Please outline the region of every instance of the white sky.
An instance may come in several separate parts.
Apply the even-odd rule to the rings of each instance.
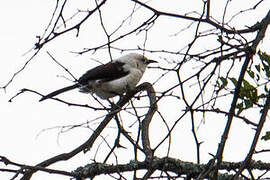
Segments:
[[[94,27],[99,26],[98,19],[89,21],[87,27],[82,27],[79,39],[77,40],[74,32],[67,34],[48,45],[8,87],[5,92],[0,89],[0,112],[1,116],[0,137],[1,146],[0,154],[16,162],[34,165],[52,156],[72,150],[87,139],[91,131],[81,128],[62,134],[58,137],[59,129],[46,131],[37,136],[40,131],[46,128],[65,125],[80,124],[97,117],[96,111],[74,107],[70,107],[52,100],[39,103],[39,96],[31,93],[25,93],[19,96],[11,103],[7,101],[23,88],[33,89],[44,94],[70,84],[70,82],[57,76],[69,76],[50,59],[44,50],[48,50],[52,54],[78,77],[88,69],[99,64],[88,60],[92,58],[103,61],[108,58],[107,50],[84,56],[78,56],[70,53],[70,51],[98,45],[104,40],[104,32]],[[44,0],[27,0],[25,1],[5,1],[1,3],[0,10],[1,23],[0,34],[1,49],[0,60],[0,86],[4,85],[25,62],[30,55],[21,56],[26,52],[31,49],[36,41],[36,35],[41,35],[47,25],[54,7],[54,1]],[[156,25],[163,32],[168,33],[164,35],[153,34],[149,47],[159,49],[181,49],[189,39],[188,38],[193,32],[185,31],[179,41],[171,41],[169,36],[181,30],[181,26],[187,26],[189,21],[161,18]],[[224,156],[225,160],[241,161],[250,145],[248,139],[252,134],[251,130],[240,121],[233,123],[230,135],[233,139],[229,139]],[[200,133],[207,141],[202,146],[202,161],[207,162],[210,157],[207,153],[215,153],[226,119],[222,116],[209,116],[207,121],[200,129]],[[182,123],[178,133],[174,138],[181,140],[189,140],[173,144],[170,155],[185,161],[195,161],[194,145],[189,123]],[[188,1],[192,4],[183,4],[178,1],[170,1],[170,6],[165,8],[163,1],[154,1],[150,2],[157,8],[161,10],[182,14],[196,10],[200,13],[201,1]],[[116,11],[117,7],[124,15],[130,6],[129,1],[121,0],[115,6],[109,1],[104,10],[107,18],[108,30],[114,30],[114,24],[121,22],[118,18],[120,11]],[[250,12],[236,19],[237,26],[252,25],[266,15],[270,6],[265,4],[258,7],[258,13]],[[92,153],[78,155],[67,163],[59,163],[60,167],[65,164],[64,168],[68,168],[72,170],[78,166],[78,162],[82,166],[89,162],[89,158],[93,157],[94,149]],[[72,91],[60,97],[76,103],[89,103],[87,95]],[[178,112],[166,110],[169,104],[174,102],[169,100],[165,103],[161,102],[159,106],[171,125],[174,121]],[[159,123],[153,123],[151,127],[151,133],[153,133],[153,144],[161,138],[166,131],[161,130]],[[231,1],[231,7],[230,11],[234,13],[251,6],[245,1]],[[149,69],[143,80],[152,82],[160,76],[155,69]],[[118,44],[121,47],[135,47],[139,43],[133,37]],[[222,13],[222,4],[212,4],[212,15],[219,18]],[[266,36],[259,48],[270,53],[270,37]],[[70,5],[70,12],[79,9],[86,10],[83,4]],[[149,56],[159,61],[161,65],[167,65],[156,53]],[[0,179],[7,179],[13,176],[7,173],[0,173]],[[110,140],[111,129],[102,134]],[[164,84],[159,83],[155,88],[162,91]],[[135,22],[148,15],[146,11],[141,17],[132,20]],[[35,179],[49,175],[40,173]],[[60,179],[59,176],[50,175],[51,179]],[[98,124],[94,122],[90,124],[93,129]],[[113,57],[118,57],[122,54],[115,52]],[[265,148],[269,148],[269,144],[265,142]],[[162,149],[158,154],[164,156]],[[210,44],[204,42],[204,48]],[[130,152],[124,151],[128,157]],[[141,40],[143,36],[135,37]],[[253,5],[258,1],[252,0]],[[113,11],[114,16],[110,17]],[[1,163],[0,168],[4,168]],[[227,1],[218,1],[223,3]],[[85,3],[89,1],[81,1]],[[65,177],[61,179],[69,179]]]

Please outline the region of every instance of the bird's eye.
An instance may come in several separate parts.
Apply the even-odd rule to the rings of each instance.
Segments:
[[[141,60],[143,63],[147,63],[147,60],[144,56]]]

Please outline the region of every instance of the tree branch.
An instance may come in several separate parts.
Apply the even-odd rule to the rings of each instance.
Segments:
[[[90,150],[95,141],[111,120],[117,113],[121,111],[123,106],[130,100],[134,97],[135,94],[150,87],[153,87],[148,83],[144,83],[138,86],[137,86],[135,90],[128,92],[126,96],[124,96],[116,103],[118,104],[113,105],[111,112],[108,114],[89,138],[89,139],[85,141],[85,142],[75,149],[68,153],[64,153],[53,157],[42,162],[36,165],[36,166],[41,167],[46,167],[57,162],[67,160],[73,157],[79,153],[83,151],[84,153]],[[38,170],[28,170],[21,179],[22,180],[30,180],[32,174],[36,172]],[[146,151],[148,152],[148,147],[146,147]],[[153,96],[150,92],[151,97]],[[151,105],[154,106],[156,105]]]
[[[208,167],[208,164],[199,164],[188,162],[183,161],[176,159],[168,157],[160,158],[154,157],[151,164],[151,170],[154,171],[156,170],[168,172],[172,172],[180,176],[188,176],[195,179]],[[138,170],[144,170],[149,169],[149,163],[146,161],[141,162],[139,161],[130,161],[129,163],[125,164],[112,165],[106,164],[96,163],[88,164],[83,167],[77,168],[74,172],[78,177],[85,178],[89,178],[91,179],[99,175],[106,174],[110,174],[122,172],[126,172]],[[222,162],[219,168],[220,170],[224,170],[228,171],[239,168],[241,166],[241,162],[231,163],[233,162]],[[262,168],[266,170],[270,170],[270,163],[265,163],[260,161],[254,162],[256,161],[252,162],[248,167],[253,170]],[[229,180],[234,176],[225,173],[223,174],[219,173],[218,176],[221,179],[225,180]],[[209,174],[203,178],[211,178],[213,177]],[[237,178],[237,180],[244,179],[242,178]],[[214,168],[217,166],[215,165],[212,167]]]

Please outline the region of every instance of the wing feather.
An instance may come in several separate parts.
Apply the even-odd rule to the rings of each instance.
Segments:
[[[123,68],[124,64],[123,62],[115,61],[102,65],[98,66],[88,71],[79,78],[78,82],[83,85],[87,84],[89,82],[87,81],[96,80],[101,80],[104,82],[113,80],[126,76],[129,72],[127,71]]]

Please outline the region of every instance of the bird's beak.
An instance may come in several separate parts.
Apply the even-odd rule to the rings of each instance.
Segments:
[[[154,63],[159,63],[157,61],[149,59],[147,59],[147,64]]]

